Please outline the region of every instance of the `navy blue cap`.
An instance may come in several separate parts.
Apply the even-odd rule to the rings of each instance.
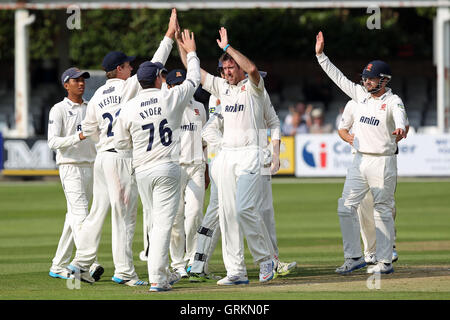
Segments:
[[[85,79],[91,78],[89,72],[83,71],[75,67],[72,67],[63,72],[63,73],[61,77],[62,85],[68,81],[70,79],[75,79],[81,77],[82,77]]]
[[[186,71],[182,69],[173,69],[175,70],[171,70],[167,75],[166,79],[166,83],[169,84],[169,85],[182,83],[186,78]]]
[[[166,70],[163,65],[162,63],[158,62],[144,61],[139,67],[136,74],[139,82],[140,81],[154,82],[157,77],[162,70]]]
[[[391,69],[389,65],[385,62],[380,60],[376,60],[368,63],[364,69],[362,75],[363,77],[372,78],[379,78],[386,77],[390,78],[392,75]]]
[[[102,64],[102,66],[106,72],[113,71],[118,66],[126,62],[130,62],[136,59],[135,58],[134,56],[128,56],[123,53],[124,52],[116,51],[110,51],[104,58]]]

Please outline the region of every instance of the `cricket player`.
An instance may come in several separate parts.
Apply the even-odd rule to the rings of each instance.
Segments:
[[[271,174],[275,174],[279,168],[280,122],[272,105],[268,94],[265,91],[265,98],[264,119],[266,128],[271,130],[272,142],[271,146],[265,137],[265,129],[262,137],[266,139],[264,163],[265,168],[272,166],[271,172],[263,172],[260,177],[261,179],[262,193],[259,195],[257,208],[263,219],[267,229],[273,253],[274,267],[274,271],[276,275],[288,275],[292,269],[296,267],[296,262],[286,263],[279,261],[272,196],[271,183]],[[221,229],[217,228],[218,220],[218,207],[217,200],[209,204],[208,209],[201,227],[209,232],[202,232],[203,236],[199,235],[198,250],[196,256],[196,260],[191,270],[190,282],[195,282],[206,281],[208,273],[200,268],[207,263],[215,247],[216,242],[213,236],[215,232],[219,233]],[[223,123],[223,117],[217,107],[216,112],[210,118],[204,128],[202,134],[208,145],[220,145],[222,139]],[[243,253],[243,242],[241,242],[241,251],[239,256],[243,257],[240,264],[244,264]],[[225,261],[227,258],[227,252],[225,249],[223,253]],[[209,234],[212,239],[208,240],[207,238]],[[260,74],[264,77],[266,73]],[[214,207],[211,211],[209,207]],[[210,244],[215,244],[212,248]]]
[[[361,231],[361,236],[364,247],[364,257],[365,261],[368,265],[372,265],[376,264],[376,237],[374,216],[373,197],[371,193],[368,191],[366,195],[359,205],[357,210]],[[352,145],[353,140],[346,141],[344,138],[349,137],[354,139],[354,135],[350,134],[351,129],[354,123],[353,113],[355,108],[358,108],[358,104],[352,100],[349,100],[345,107],[339,124],[338,131],[339,136],[345,141]],[[398,255],[396,251],[395,242],[396,233],[394,225],[394,240],[392,262],[396,262],[398,259]],[[406,118],[406,134],[409,130],[409,122]],[[392,214],[395,223],[396,211],[395,205]],[[402,138],[402,136],[397,136],[396,143],[398,143]],[[353,147],[351,152],[356,153],[355,149]]]
[[[100,140],[97,144],[97,155],[94,166],[94,196],[90,214],[83,224],[80,237],[80,245],[77,249],[76,255],[69,268],[75,273],[80,273],[82,280],[93,283],[91,278],[83,275],[87,266],[91,264],[98,250],[102,228],[106,215],[111,207],[112,233],[112,249],[115,271],[112,279],[115,283],[136,286],[148,285],[148,283],[139,279],[135,271],[132,252],[132,243],[135,228],[137,211],[137,189],[136,180],[132,166],[132,150],[116,150],[114,145],[115,127],[119,114],[124,111],[123,106],[139,92],[140,86],[136,75],[130,77],[132,69],[130,63],[135,57],[130,57],[119,51],[112,51],[105,56],[102,64],[108,79],[105,84],[97,90],[88,105],[86,117],[82,123],[83,136],[90,136],[99,132]],[[166,34],[154,56],[152,62],[165,63],[171,51],[177,22],[176,12],[173,8]]]
[[[172,260],[171,267],[184,278],[189,277],[185,267],[191,266],[193,262],[196,248],[197,234],[197,230],[203,218],[203,207],[205,191],[205,175],[206,165],[203,142],[201,135],[202,126],[206,123],[206,113],[203,104],[191,99],[188,103],[183,112],[180,128],[180,138],[179,142],[180,146],[180,204],[173,224],[170,243],[170,255]],[[186,74],[185,70],[179,69],[171,70],[167,75],[166,80],[167,87],[170,89],[182,84],[186,78]]]
[[[228,252],[229,262],[224,258],[224,263],[227,270],[227,276],[216,283],[220,285],[232,285],[249,283],[245,268],[240,259],[241,240],[238,236],[241,229],[245,236],[254,261],[260,265],[259,282],[268,282],[274,277],[272,255],[266,227],[257,209],[258,197],[261,193],[260,182],[260,175],[262,152],[259,130],[264,128],[263,114],[264,98],[264,82],[255,65],[247,58],[229,44],[226,29],[222,27],[219,32],[221,39],[216,41],[218,45],[226,54],[221,58],[226,79],[213,76],[202,69],[202,85],[204,89],[221,100],[224,127],[222,147],[215,164],[218,168],[218,186],[220,226],[222,233],[222,242]],[[245,73],[249,74],[247,79]]]
[[[219,209],[217,183],[217,175],[213,174],[218,170],[213,171],[215,157],[220,151],[220,147],[222,140],[223,122],[220,122],[220,127],[208,137],[207,148],[207,153],[208,171],[210,182],[210,197],[208,206],[205,214],[197,231],[198,235],[197,234],[196,250],[191,268],[189,271],[189,282],[203,282],[209,279],[216,280],[221,279],[210,273],[208,268],[210,259],[215,249],[221,234],[220,230],[218,210]],[[211,94],[209,101],[209,120],[204,127],[214,128],[207,123],[214,121],[214,117],[218,116],[221,112],[221,107],[220,100]],[[221,63],[219,60],[218,70],[222,77],[224,77]]]
[[[345,93],[359,105],[354,110],[353,137],[345,137],[346,141],[353,139],[352,145],[357,150],[352,165],[348,170],[343,190],[342,196],[338,201],[338,212],[343,240],[344,255],[345,261],[343,265],[336,269],[337,273],[344,274],[363,267],[367,265],[361,252],[360,235],[360,228],[357,216],[357,208],[368,191],[372,192],[374,203],[374,217],[376,229],[376,254],[377,264],[368,268],[366,272],[385,274],[394,272],[392,264],[392,254],[394,235],[394,224],[392,213],[394,206],[394,195],[397,177],[397,165],[395,153],[397,148],[396,140],[397,136],[406,137],[406,113],[402,100],[386,86],[392,75],[389,65],[382,61],[376,60],[371,62],[365,66],[362,75],[363,86],[356,84],[347,79],[330,61],[323,52],[324,46],[324,37],[320,31],[316,38],[316,54],[319,64],[326,73],[339,87]]]
[[[190,282],[202,282],[214,277],[208,273],[208,263],[217,243],[220,234],[218,210],[217,188],[212,177],[211,182],[210,202],[208,208],[198,232],[197,252],[195,256],[195,260],[191,270],[190,277]],[[278,254],[271,185],[271,174],[261,174],[262,193],[259,199],[258,207],[270,236],[270,240],[274,249],[275,275],[287,275],[296,266],[296,262],[286,263],[279,261]],[[222,140],[223,124],[221,113],[220,100],[211,94],[209,103],[210,119],[204,128],[203,133],[208,143],[208,160],[211,168],[214,157],[217,152]],[[275,153],[274,157],[271,156],[273,152],[267,149],[265,155],[267,155],[264,166],[269,167],[274,160],[275,173],[279,168],[280,122],[272,105],[268,94],[265,92],[266,97],[265,102],[268,107],[263,110],[267,111],[264,115],[266,128],[271,130],[273,144],[271,146]],[[223,79],[224,75],[221,61],[219,61],[218,70]],[[260,75],[264,78],[268,73],[260,71]]]
[[[63,72],[61,79],[62,85],[67,91],[67,97],[62,101],[54,105],[49,113],[48,140],[49,147],[56,152],[56,162],[58,166],[61,181],[67,203],[67,211],[63,230],[49,274],[53,278],[70,279],[70,273],[67,269],[72,253],[74,243],[78,248],[79,232],[81,225],[89,213],[89,203],[92,197],[93,166],[96,154],[95,143],[90,139],[86,139],[81,132],[81,121],[85,118],[87,102],[83,100],[83,94],[85,90],[85,79],[90,78],[90,73],[81,71],[77,68],[73,67]],[[97,263],[96,258],[90,268],[90,274],[97,282],[104,271],[103,267]]]
[[[179,206],[180,196],[180,152],[179,148],[180,128],[184,109],[192,98],[200,82],[200,70],[193,33],[185,30],[182,35],[182,45],[187,53],[187,71],[186,80],[181,84],[169,89],[161,88],[162,82],[160,75],[161,64],[147,61],[140,65],[137,75],[139,82],[143,89],[136,98],[127,103],[117,122],[117,134],[114,139],[115,148],[122,151],[133,147],[133,166],[135,170],[139,193],[144,207],[148,208],[147,212],[152,216],[145,221],[151,221],[152,225],[150,233],[148,261],[149,280],[151,284],[150,291],[154,292],[171,290],[171,286],[181,278],[179,273],[168,271],[168,262],[169,246],[172,227]]]

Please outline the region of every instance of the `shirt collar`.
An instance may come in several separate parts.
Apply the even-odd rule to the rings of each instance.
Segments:
[[[79,104],[70,100],[68,97],[65,97],[64,100],[71,108],[73,108],[77,106],[83,105],[87,105],[87,101],[83,99],[83,100],[82,104]]]
[[[386,92],[382,95],[379,97],[374,98],[369,92],[368,95],[368,99],[380,100],[384,100],[388,97],[392,95],[392,91],[391,88],[386,87]]]

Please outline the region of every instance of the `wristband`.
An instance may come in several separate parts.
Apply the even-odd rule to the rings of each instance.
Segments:
[[[231,45],[229,44],[227,44],[223,49],[224,52],[226,52],[227,48]]]

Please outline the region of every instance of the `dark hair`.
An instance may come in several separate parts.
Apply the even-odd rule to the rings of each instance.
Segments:
[[[143,81],[139,81],[140,85],[141,85],[142,89],[153,88],[155,87],[155,81],[151,81],[150,83],[150,81],[142,80]]]
[[[234,61],[237,67],[240,68],[239,64],[233,59],[233,57],[226,52],[222,54],[219,60],[223,64],[224,61]]]

